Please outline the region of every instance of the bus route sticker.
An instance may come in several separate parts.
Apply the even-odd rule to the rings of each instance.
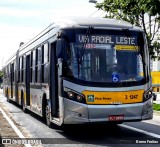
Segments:
[[[112,81],[115,82],[119,82],[120,81],[119,74],[112,74]]]
[[[90,102],[94,102],[94,95],[87,95],[87,101]]]

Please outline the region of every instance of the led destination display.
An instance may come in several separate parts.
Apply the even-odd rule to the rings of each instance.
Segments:
[[[126,45],[137,45],[137,38],[136,36],[128,37],[124,36],[108,35],[90,35],[88,38],[87,43],[96,44],[109,44],[113,45],[111,44]],[[76,43],[84,43],[85,41],[86,36],[81,34],[77,34],[76,37]]]

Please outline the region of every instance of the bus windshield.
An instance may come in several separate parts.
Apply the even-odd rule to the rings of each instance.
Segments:
[[[85,35],[80,34],[76,34],[76,41],[70,43],[71,56],[70,67],[70,71],[72,72],[72,76],[80,80],[92,82],[104,82],[108,83],[113,82],[140,81],[144,78],[144,70],[145,62],[143,59],[143,55],[140,51],[143,47],[144,49],[144,44],[140,46],[137,40],[137,36],[133,36],[129,37],[118,35],[100,35],[92,34],[94,35],[89,35],[88,39],[86,43],[84,42],[85,38]]]

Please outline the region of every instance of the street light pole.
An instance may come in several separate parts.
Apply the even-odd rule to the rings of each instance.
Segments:
[[[97,0],[89,0],[89,3],[97,3]]]
[[[96,4],[97,2],[97,0],[89,0],[89,3],[93,3]],[[98,11],[100,10],[98,8],[97,10],[90,15],[89,14],[90,17]]]

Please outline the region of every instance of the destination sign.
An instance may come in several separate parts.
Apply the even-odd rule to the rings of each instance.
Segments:
[[[124,45],[137,45],[137,37],[135,36],[128,37],[124,36],[108,35],[92,35],[88,36],[88,38],[87,43],[94,44],[110,44],[113,45],[111,44],[115,45],[113,44]],[[76,43],[84,43],[86,39],[86,36],[81,34],[77,34],[76,37]]]

